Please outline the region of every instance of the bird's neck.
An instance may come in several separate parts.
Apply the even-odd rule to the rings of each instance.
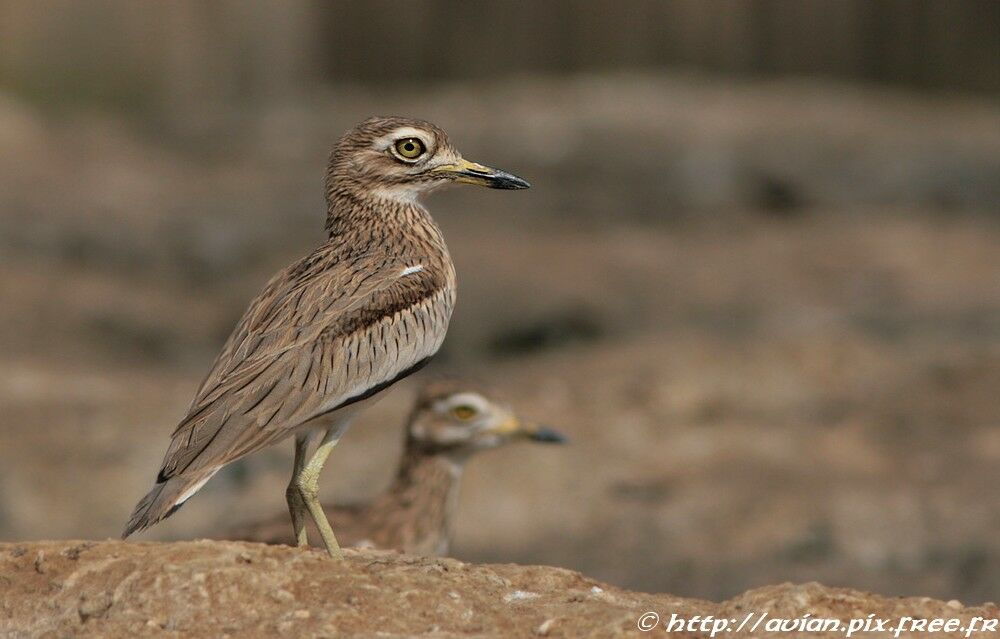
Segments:
[[[443,499],[457,489],[464,466],[464,459],[447,454],[407,449],[404,453],[391,489],[395,493],[405,493],[413,489],[420,490],[432,487],[432,491]]]
[[[385,495],[390,496],[395,511],[411,511],[417,520],[415,528],[427,536],[432,545],[447,544],[451,537],[455,513],[457,509],[460,481],[464,463],[463,459],[453,459],[446,454],[430,454],[424,451],[406,450],[396,476]],[[439,553],[441,548],[426,548],[426,552]]]
[[[402,197],[387,191],[367,188],[346,181],[330,183],[327,190],[328,213],[325,228],[330,240],[354,246],[373,243],[379,245],[403,239],[421,247],[446,252],[443,236],[430,214],[415,198]]]

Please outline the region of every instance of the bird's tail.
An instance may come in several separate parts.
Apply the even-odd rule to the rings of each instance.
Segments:
[[[173,514],[183,503],[203,486],[214,473],[214,471],[190,476],[176,476],[157,482],[147,495],[140,500],[128,521],[122,535],[123,540],[134,533],[149,527]]]

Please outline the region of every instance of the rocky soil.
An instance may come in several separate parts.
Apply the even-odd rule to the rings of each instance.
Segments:
[[[33,637],[259,637],[280,636],[313,637],[616,637],[641,635],[637,627],[640,616],[653,611],[668,621],[672,613],[689,620],[698,615],[741,620],[750,612],[786,619],[815,618],[849,620],[868,616],[895,621],[902,617],[958,619],[964,628],[974,617],[996,619],[1000,611],[994,602],[968,608],[958,601],[943,602],[927,598],[892,598],[814,583],[759,587],[721,603],[621,590],[565,569],[537,566],[467,564],[453,559],[429,559],[375,551],[348,551],[346,561],[337,564],[318,551],[302,552],[289,547],[229,542],[140,543],[63,541],[0,544],[0,635],[14,639]],[[809,633],[812,638],[843,637],[842,632]],[[706,637],[710,632],[697,630],[670,636]],[[959,637],[960,632],[943,632],[934,637]],[[729,637],[750,636],[747,631],[724,635]],[[781,636],[759,630],[754,636]],[[903,637],[924,636],[904,632]]]

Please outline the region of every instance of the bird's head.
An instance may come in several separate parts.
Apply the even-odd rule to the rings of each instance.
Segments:
[[[361,187],[369,193],[394,200],[411,201],[420,193],[448,183],[456,182],[474,184],[499,189],[524,189],[529,187],[528,182],[514,175],[464,159],[455,147],[451,145],[444,131],[429,122],[401,117],[372,117],[358,125],[343,136],[332,152],[327,178],[329,190],[351,186]]]
[[[568,439],[558,431],[523,420],[505,405],[468,385],[452,381],[442,381],[427,386],[421,393],[408,425],[407,444],[409,448],[431,453],[441,452],[460,457],[482,450],[495,448],[514,441],[530,441],[546,443],[564,443]]]

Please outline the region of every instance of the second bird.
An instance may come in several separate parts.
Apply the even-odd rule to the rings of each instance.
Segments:
[[[139,502],[123,533],[124,538],[169,516],[226,464],[295,434],[294,473],[286,493],[297,545],[308,546],[305,516],[311,516],[331,557],[341,557],[339,545],[318,499],[318,478],[325,461],[355,415],[385,389],[423,366],[442,344],[455,301],[455,270],[440,230],[416,196],[453,181],[504,189],[528,188],[528,183],[513,175],[464,160],[441,129],[427,122],[397,117],[376,117],[359,124],[339,141],[331,155],[326,178],[328,240],[310,254],[277,274],[251,303],[198,390],[186,416],[176,428],[152,490]],[[323,433],[319,445],[309,457],[309,443],[316,432]]]
[[[352,547],[371,547],[421,555],[448,555],[457,513],[460,480],[467,462],[478,453],[519,441],[562,443],[567,439],[556,430],[521,419],[508,407],[489,394],[458,380],[443,380],[424,386],[405,425],[405,443],[395,477],[387,489],[368,502],[325,505],[325,510],[337,525],[339,542]],[[282,544],[291,542],[286,518],[275,517],[236,528],[220,538]]]

